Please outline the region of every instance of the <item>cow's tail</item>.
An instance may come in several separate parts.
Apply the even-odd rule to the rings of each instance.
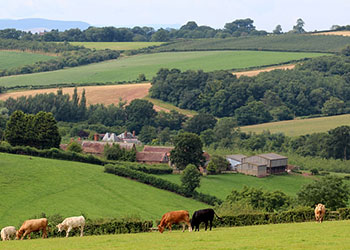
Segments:
[[[223,219],[217,215],[215,211],[214,210],[214,214],[219,220]]]

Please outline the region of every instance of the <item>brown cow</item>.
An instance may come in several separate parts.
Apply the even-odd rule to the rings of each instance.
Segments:
[[[36,232],[42,230],[43,239],[47,237],[47,229],[48,221],[46,218],[42,218],[40,219],[36,219],[28,220],[24,221],[24,222],[20,228],[16,233],[16,237],[17,241],[21,236],[21,241],[27,235],[28,235],[28,239],[31,239],[30,234],[32,232]]]
[[[171,230],[172,223],[173,224],[183,223],[183,233],[185,229],[185,224],[187,224],[190,232],[192,231],[191,225],[190,223],[189,212],[185,210],[180,210],[178,211],[174,211],[166,213],[163,215],[160,223],[158,226],[158,229],[160,233],[163,233],[165,227],[166,227],[170,228],[169,229],[170,232]]]
[[[315,210],[314,210],[316,222],[322,223],[321,222],[323,221],[325,213],[325,205],[324,205],[320,203],[317,206],[316,204]]]

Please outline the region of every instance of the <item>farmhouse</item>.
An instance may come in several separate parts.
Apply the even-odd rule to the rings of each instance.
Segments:
[[[136,148],[135,144],[131,143],[113,142],[93,141],[83,141],[79,142],[79,141],[77,142],[81,144],[84,153],[94,154],[95,155],[102,156],[103,154],[105,145],[119,144],[120,148],[123,148],[127,150],[135,150],[136,152]],[[60,148],[64,148],[63,144]]]
[[[118,136],[113,133],[105,133],[102,138],[102,141],[107,142],[116,142],[120,143],[121,142],[126,143],[130,143],[141,144],[141,142],[139,141],[137,136],[135,136],[135,131],[132,133],[125,131],[125,132],[118,135]],[[99,140],[99,136],[95,135],[94,139],[95,141]]]

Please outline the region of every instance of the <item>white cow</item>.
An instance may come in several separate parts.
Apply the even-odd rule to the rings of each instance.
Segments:
[[[74,228],[80,228],[81,232],[80,234],[81,238],[83,235],[83,231],[85,224],[85,219],[83,216],[80,216],[76,217],[71,217],[64,219],[65,220],[61,223],[57,225],[58,231],[59,232],[63,231],[64,229],[66,232],[66,237],[68,237],[70,231]]]
[[[16,234],[16,230],[14,226],[10,226],[3,228],[1,231],[1,238],[3,241],[8,240],[10,240],[10,237],[15,235]]]

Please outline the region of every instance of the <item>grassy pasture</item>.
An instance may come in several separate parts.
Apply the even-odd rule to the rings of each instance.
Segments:
[[[25,156],[0,153],[0,228],[9,225],[17,225],[34,215],[39,215],[43,212],[48,215],[59,214],[65,217],[79,215],[83,213],[90,218],[105,218],[112,217],[119,218],[125,216],[138,216],[143,219],[159,220],[165,212],[173,210],[186,209],[191,213],[195,210],[208,206],[208,205],[162,190],[124,178],[109,174],[103,173],[103,166],[33,157]]]
[[[262,188],[265,190],[274,191],[278,190],[282,191],[288,195],[292,196],[296,196],[296,194],[300,189],[302,185],[307,184],[313,181],[313,178],[308,178],[298,175],[291,175],[271,176],[264,178],[259,178],[252,176],[248,176],[241,174],[222,174],[220,175],[211,175],[201,178],[200,189],[199,187],[198,191],[208,194],[216,196],[219,198],[224,199],[230,194],[233,189],[237,190],[241,190],[245,185],[249,187]],[[163,178],[172,182],[179,184],[181,184],[180,175],[158,175],[158,177]]]
[[[313,118],[307,119],[300,119],[285,121],[274,122],[255,125],[245,126],[241,127],[241,130],[245,132],[250,132],[261,133],[268,130],[272,133],[283,133],[289,136],[298,136],[303,135],[320,132],[326,132],[331,129],[335,128],[342,125],[350,125],[350,117],[349,113],[344,115],[340,115],[334,116]]]
[[[284,63],[290,61],[306,58],[317,57],[323,55],[319,53],[270,52],[256,51],[206,51],[204,52],[188,52],[164,53],[137,55],[94,64],[55,71],[5,77],[0,77],[0,86],[16,86],[47,85],[61,83],[102,83],[128,81],[135,81],[141,73],[145,74],[147,79],[151,79],[157,73],[160,68],[177,68],[183,70],[197,70],[210,71],[228,69],[243,69],[249,67],[254,67]]]
[[[75,46],[83,46],[87,48],[99,50],[107,49],[116,50],[134,50],[148,47],[153,46],[158,46],[164,43],[162,42],[71,42],[69,43]]]
[[[350,244],[350,238],[348,237],[350,225],[350,221],[327,221],[321,224],[312,222],[287,224],[275,224],[243,227],[223,228],[215,228],[211,231],[189,232],[174,231],[170,233],[166,231],[162,234],[157,232],[149,233],[114,235],[95,236],[62,238],[42,239],[0,242],[0,248],[4,250],[16,249],[53,249],[102,249],[106,250],[111,249],[135,250],[154,249],[169,249],[186,250],[209,249],[288,249],[319,249],[323,250],[328,249],[348,249]]]
[[[32,64],[39,61],[45,61],[53,58],[55,57],[51,56],[40,54],[26,52],[8,51],[0,51],[0,70],[9,69],[18,67],[26,65]]]
[[[309,34],[283,34],[281,35],[257,36],[252,36],[233,38],[229,38],[221,39],[217,38],[205,39],[198,39],[183,41],[181,41],[166,45],[153,49],[154,52],[174,51],[213,50],[254,50],[277,51],[291,51],[314,52],[322,52],[333,53],[338,52],[349,44],[350,44],[350,37],[340,36],[321,35]]]

